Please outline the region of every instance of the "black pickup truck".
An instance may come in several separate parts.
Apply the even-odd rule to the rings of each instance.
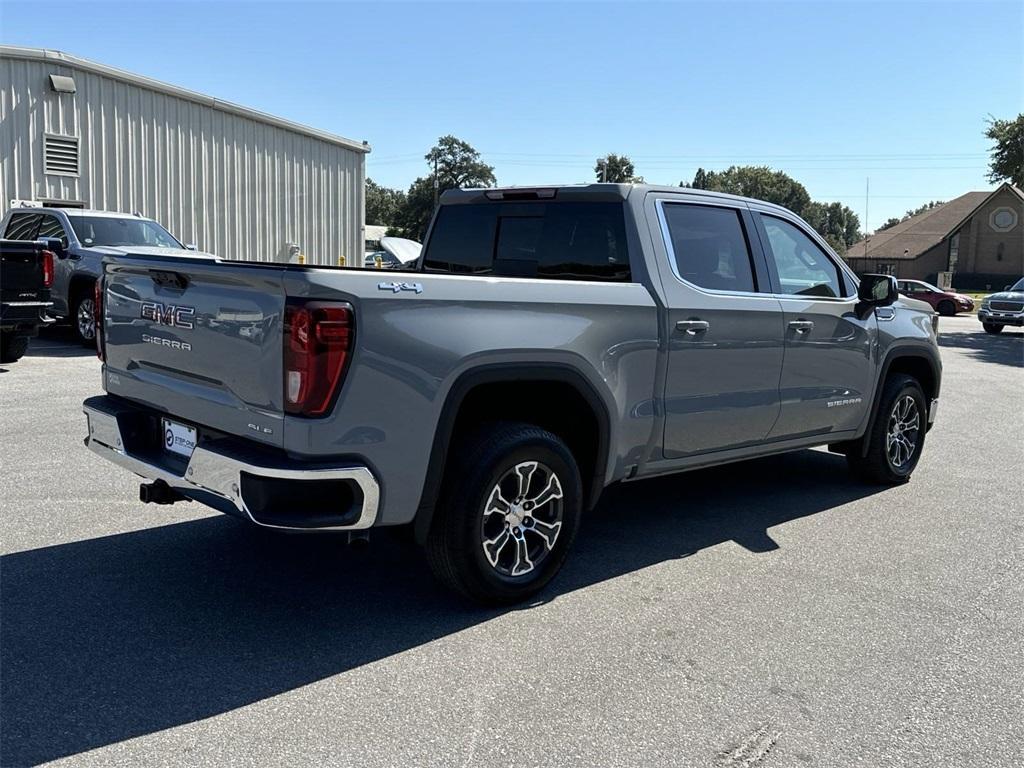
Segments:
[[[37,335],[40,327],[52,321],[47,317],[47,310],[52,305],[50,294],[54,273],[54,253],[44,241],[26,241],[0,240],[0,363],[14,362],[24,355],[27,349],[29,338]]]

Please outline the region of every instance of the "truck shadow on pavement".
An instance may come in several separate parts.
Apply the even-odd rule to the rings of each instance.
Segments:
[[[84,346],[80,343],[70,325],[64,324],[56,324],[41,330],[38,336],[30,340],[29,346],[25,358],[38,357],[63,358],[96,356],[95,349]]]
[[[981,330],[971,333],[958,332],[954,333],[942,332],[938,337],[940,348],[960,349],[977,361],[1020,367],[1024,367],[1024,333],[1017,329],[1005,328],[1000,335],[991,335]]]
[[[335,537],[274,535],[246,527],[228,517],[214,517],[11,554],[0,558],[0,657],[4,680],[0,696],[0,762],[7,767],[39,763],[214,716],[378,660],[487,621],[503,612],[467,607],[434,585],[416,548],[389,535],[377,535],[367,551],[354,551]],[[818,451],[803,452],[613,488],[584,523],[566,569],[540,597],[544,600],[732,540],[757,553],[776,549],[768,529],[881,491],[848,478],[843,458]]]

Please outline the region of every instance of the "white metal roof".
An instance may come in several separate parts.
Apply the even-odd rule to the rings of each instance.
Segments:
[[[54,64],[86,71],[143,87],[162,93],[213,108],[221,111],[279,127],[283,129],[302,134],[358,152],[367,153],[371,150],[369,144],[339,136],[262,112],[143,76],[54,50],[4,45],[0,45],[0,56],[50,62]]]

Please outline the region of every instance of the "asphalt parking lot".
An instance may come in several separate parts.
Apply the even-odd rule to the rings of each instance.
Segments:
[[[59,330],[34,343],[27,358],[0,369],[0,516],[3,532],[0,565],[0,765],[15,766],[62,760],[68,765],[148,764],[678,766],[1009,766],[1024,763],[1024,332],[985,335],[974,317],[941,319],[944,379],[939,418],[911,484],[896,488],[865,487],[848,478],[842,458],[817,450],[626,486],[612,490],[584,525],[569,565],[536,606],[508,611],[468,610],[434,585],[416,549],[391,536],[375,535],[367,549],[352,549],[335,538],[267,535],[193,504],[143,506],[132,478],[86,451],[80,401],[99,392],[99,363]]]

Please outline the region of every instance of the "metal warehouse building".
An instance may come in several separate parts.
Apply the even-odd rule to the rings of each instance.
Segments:
[[[334,264],[344,255],[348,264],[362,264],[365,160],[369,146],[167,84],[54,51],[0,45],[0,198],[5,208],[14,200],[31,200],[48,204],[140,213],[161,222],[182,241],[225,258],[283,261],[298,247],[309,263]]]

